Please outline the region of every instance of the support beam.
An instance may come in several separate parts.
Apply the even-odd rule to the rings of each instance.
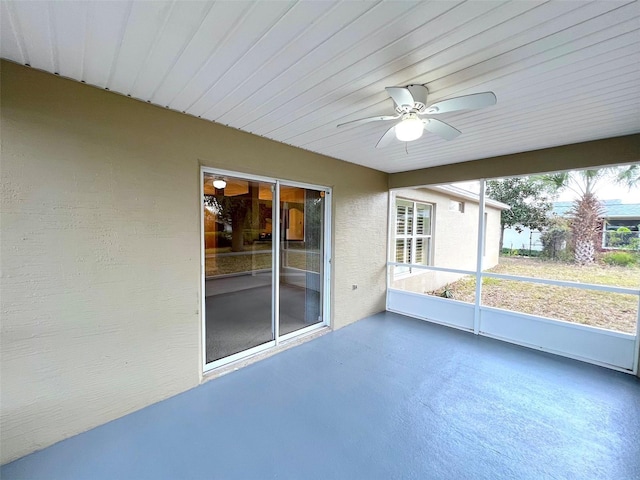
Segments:
[[[389,188],[402,188],[474,180],[481,178],[493,178],[551,172],[555,171],[594,168],[611,165],[640,162],[640,134],[630,135],[561,146],[471,161],[390,174],[389,179]]]

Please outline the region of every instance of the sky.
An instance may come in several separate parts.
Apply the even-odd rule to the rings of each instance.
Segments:
[[[612,182],[608,182],[602,181],[597,184],[595,191],[596,196],[601,200],[611,200],[618,199],[622,200],[622,203],[640,203],[640,185],[630,190],[626,186],[617,185]],[[561,193],[558,198],[558,201],[572,201],[576,199],[576,194],[573,192],[568,190]]]
[[[620,199],[624,204],[635,203],[640,203],[640,185],[636,186],[630,190],[625,186],[617,185],[613,182],[602,179],[597,183],[595,191],[597,197],[601,200],[613,200]],[[472,192],[479,193],[479,181],[472,181],[470,182],[460,182],[454,183],[454,185]],[[566,189],[557,196],[556,201],[572,201],[576,199],[576,193],[568,189]]]

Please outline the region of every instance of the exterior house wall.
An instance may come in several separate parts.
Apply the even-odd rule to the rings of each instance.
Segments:
[[[515,227],[509,227],[505,228],[503,242],[503,248],[506,248],[518,250],[524,250],[543,251],[543,246],[541,240],[541,232],[537,230],[532,231],[529,227],[520,226],[521,232],[516,231]]]
[[[1,297],[1,462],[4,463],[198,385],[202,381],[201,368],[200,165],[333,187],[333,247],[332,324],[335,329],[384,309],[388,176],[384,173],[332,159],[3,61],[1,83],[2,188]]]
[[[399,189],[394,192],[396,197],[434,205],[432,248],[432,265],[438,267],[468,270],[476,270],[476,264],[479,204],[475,202],[437,191],[423,188],[419,189]],[[464,276],[460,274],[422,270],[424,271],[407,274],[396,274],[390,287],[420,293],[424,293],[440,289],[449,283],[455,282]],[[484,211],[487,213],[486,254],[483,261],[484,268],[490,268],[498,264],[499,256],[500,222],[500,209],[487,205]],[[451,200],[464,202],[464,212],[449,210]]]

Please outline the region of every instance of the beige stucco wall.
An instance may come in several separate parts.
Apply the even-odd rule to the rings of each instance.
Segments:
[[[584,142],[476,160],[389,174],[389,188],[403,188],[416,186],[442,184],[465,181],[474,181],[480,178],[494,178],[581,169],[602,167],[613,165],[640,162],[640,133]]]
[[[475,271],[476,267],[479,203],[446,193],[425,188],[394,190],[395,197],[433,204],[434,208],[432,266]],[[425,271],[421,273],[413,273],[409,275],[398,275],[391,283],[391,287],[418,293],[423,293],[437,290],[463,277],[464,275],[446,272]],[[485,209],[487,215],[486,254],[483,259],[483,268],[487,269],[497,265],[499,258],[500,220],[500,209],[487,205]],[[451,200],[464,202],[464,212],[452,211],[448,208]]]
[[[333,257],[332,322],[337,328],[384,309],[388,176],[380,172],[328,158],[3,61],[1,82],[2,189],[1,228],[1,449],[3,463],[198,385],[201,381],[200,226],[199,171],[201,165],[333,187]]]

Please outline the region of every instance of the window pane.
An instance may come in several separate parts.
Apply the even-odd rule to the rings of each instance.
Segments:
[[[396,242],[396,250],[395,261],[401,263],[407,263],[405,260],[405,254],[406,250],[405,247],[406,239],[397,239]]]
[[[505,210],[500,263],[493,271],[513,275],[634,288],[640,287],[640,183],[630,187],[620,178],[629,173],[634,174],[633,166],[625,165],[607,169],[570,171],[555,175],[495,179],[487,182],[487,193],[490,198],[507,204],[512,208]],[[584,194],[588,184],[591,195]],[[550,188],[549,180],[556,180],[560,183],[552,183]]]
[[[216,176],[205,173],[203,189],[205,265],[205,301],[206,363],[214,361],[273,340],[273,331],[271,310],[272,302],[272,264],[273,258],[271,236],[273,214],[271,184],[227,177],[225,188],[217,189],[213,184]]]
[[[420,204],[416,204],[416,235],[431,235],[431,206],[427,205]]]
[[[398,200],[396,210],[396,234],[401,235],[411,235],[413,230],[412,228],[413,222],[413,204],[409,202]]]
[[[280,274],[279,283],[280,287],[279,306],[280,335],[284,335],[322,321],[323,250],[325,197],[324,192],[285,185],[280,185],[280,216],[284,225],[280,232]]]
[[[425,270],[418,272],[418,269],[413,268],[413,275],[401,275],[406,272],[406,267],[392,267],[391,274],[391,288],[410,292],[447,298],[469,303],[475,303],[475,277],[445,272],[438,272]]]
[[[404,235],[406,231],[406,206],[398,206],[396,210],[396,234],[400,235]]]
[[[429,260],[430,238],[416,238],[415,260],[412,263],[424,265],[429,265]]]
[[[482,286],[482,305],[494,307],[554,319],[627,333],[635,334],[638,310],[638,296],[549,285],[518,281],[489,278],[484,278]]]
[[[542,258],[534,258],[515,255],[511,256],[503,255],[500,259],[500,264],[490,269],[490,272],[537,278],[571,281],[575,282],[624,287],[637,289],[640,284],[640,265],[609,265],[605,263],[597,263],[592,265],[578,266],[572,263],[553,261]]]

